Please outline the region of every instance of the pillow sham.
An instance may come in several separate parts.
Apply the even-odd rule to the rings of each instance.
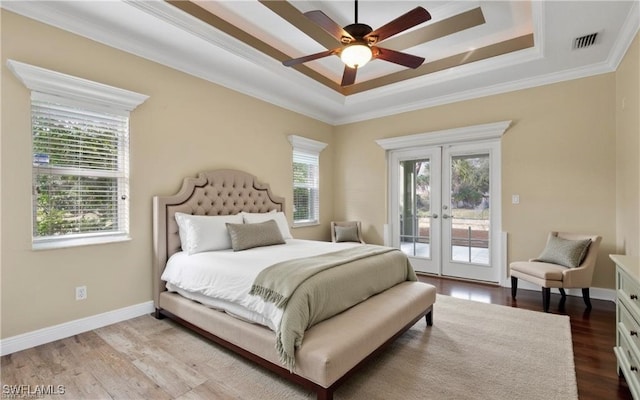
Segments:
[[[540,255],[535,261],[538,261],[556,264],[571,268],[578,267],[582,262],[586,256],[589,246],[591,243],[591,239],[579,240],[570,240],[553,236],[551,236],[548,241],[544,249]]]
[[[243,223],[242,215],[238,214],[235,215],[215,216],[192,215],[184,213],[176,212],[175,217],[179,227],[179,233],[181,241],[182,249],[190,255],[206,251],[213,251],[229,249],[233,246],[226,227],[226,223]]]
[[[357,226],[351,226],[347,227],[339,226],[335,226],[335,232],[336,242],[360,242],[358,235],[358,231]]]
[[[286,243],[275,220],[269,220],[259,223],[249,223],[241,224],[227,223],[226,225],[231,241],[231,245],[234,251],[239,251],[253,248]]]
[[[250,224],[263,222],[269,220],[275,220],[278,226],[283,239],[291,239],[293,238],[290,232],[288,223],[285,214],[282,212],[276,212],[273,211],[265,213],[242,213],[244,222]]]

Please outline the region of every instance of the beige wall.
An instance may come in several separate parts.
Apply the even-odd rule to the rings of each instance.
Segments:
[[[291,205],[291,148],[285,136],[295,133],[330,144],[321,154],[321,226],[292,230],[294,237],[328,240],[328,222],[333,219],[362,219],[366,240],[381,243],[386,216],[386,164],[384,152],[373,140],[505,120],[514,120],[503,139],[503,230],[509,233],[509,260],[524,259],[538,254],[550,229],[596,232],[604,237],[593,286],[613,288],[613,266],[606,255],[625,248],[638,253],[638,185],[640,181],[638,131],[638,73],[638,38],[634,43],[619,72],[412,112],[365,122],[333,127],[170,69],[2,10],[1,24],[2,68],[0,166],[1,334],[3,338],[151,300],[151,196],[171,193],[178,189],[182,178],[204,169],[238,168],[255,174]],[[31,165],[29,92],[4,65],[8,58],[149,95],[149,99],[131,114],[131,242],[46,251],[31,251]],[[88,285],[88,300],[74,301],[74,286]],[[511,193],[521,194],[521,205],[510,205]],[[632,163],[616,161],[616,151]],[[616,186],[616,179],[630,183],[626,187]],[[628,111],[620,113],[622,98]]]
[[[617,212],[617,249],[619,253],[640,256],[640,94],[640,35],[637,35],[616,72],[616,140],[617,156],[616,160],[617,198],[616,208]]]
[[[508,254],[509,261],[536,257],[543,248],[549,230],[595,233],[604,237],[594,280],[594,287],[614,287],[613,263],[606,256],[616,250],[615,170],[615,74],[603,75],[446,105],[338,127],[335,132],[336,153],[334,203],[336,218],[365,220],[365,240],[382,243],[383,226],[386,222],[386,167],[385,152],[373,141],[377,139],[508,120],[514,121],[502,139],[502,229],[509,233]],[[520,205],[511,205],[511,194],[520,194]]]
[[[193,176],[203,169],[234,168],[248,171],[271,185],[273,192],[286,198],[287,214],[291,217],[291,147],[286,135],[297,134],[330,144],[321,154],[322,226],[291,230],[297,238],[328,239],[328,224],[333,213],[332,206],[333,147],[331,126],[145,60],[2,10],[2,84],[1,161],[2,249],[1,260],[2,338],[144,302],[151,300],[151,201],[154,194],[173,194],[180,186],[183,176]],[[131,242],[44,251],[31,251],[31,193],[30,93],[5,66],[7,58],[149,95],[149,99],[131,114]],[[74,287],[87,284],[88,300],[74,301]]]

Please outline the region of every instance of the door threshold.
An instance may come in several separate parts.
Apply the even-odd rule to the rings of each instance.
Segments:
[[[491,286],[501,287],[499,282],[488,281],[478,280],[467,278],[451,276],[442,275],[429,273],[426,272],[416,271],[416,275],[419,275],[427,277],[432,277],[444,279],[448,280],[461,281],[486,285]]]

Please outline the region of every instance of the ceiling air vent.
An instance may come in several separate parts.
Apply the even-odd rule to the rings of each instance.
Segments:
[[[573,48],[574,49],[580,49],[592,46],[596,43],[596,38],[598,34],[597,32],[593,33],[579,37],[574,39]]]

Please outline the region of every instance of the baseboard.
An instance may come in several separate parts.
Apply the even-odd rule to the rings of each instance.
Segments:
[[[595,299],[606,300],[614,302],[616,301],[616,291],[613,289],[591,287],[589,293],[591,299]],[[519,278],[518,283],[518,289],[541,291],[541,287],[523,280]],[[571,296],[582,297],[582,293],[581,289],[565,289],[566,294]],[[558,289],[552,288],[550,292],[559,294],[560,293]],[[507,287],[511,287],[510,279],[508,279]]]
[[[153,301],[148,301],[143,303],[76,320],[18,335],[0,340],[0,355],[2,356],[57,340],[65,338],[88,331],[150,313],[154,311],[154,306]]]

